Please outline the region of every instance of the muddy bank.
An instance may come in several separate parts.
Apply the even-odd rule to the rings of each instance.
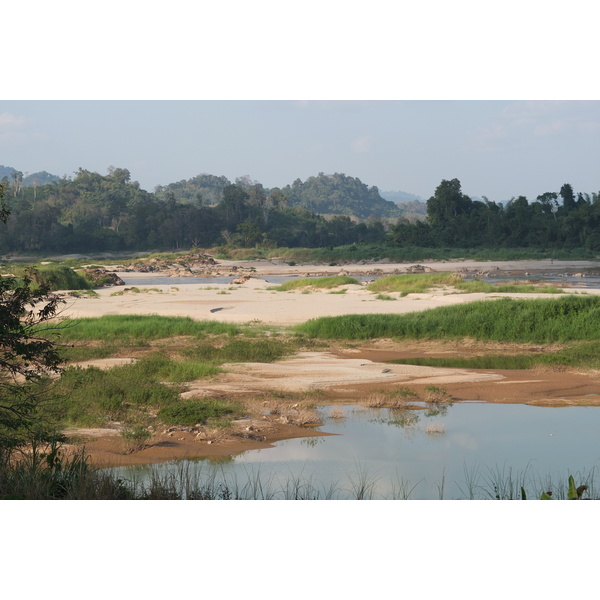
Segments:
[[[390,364],[385,361],[403,357],[498,354],[498,345],[467,341],[459,342],[416,342],[401,348],[392,341],[382,341],[356,348],[333,347],[330,352],[304,353],[276,363],[257,363],[229,365],[226,372],[210,382],[199,381],[191,386],[188,396],[215,395],[254,403],[253,417],[235,421],[230,429],[189,431],[184,428],[170,428],[166,431],[156,432],[143,448],[133,450],[127,447],[118,428],[111,430],[82,430],[66,432],[84,446],[92,464],[99,466],[113,466],[156,463],[175,459],[196,458],[218,459],[252,450],[272,447],[279,440],[310,436],[328,435],[327,431],[317,431],[314,426],[300,426],[291,422],[290,414],[295,414],[299,409],[295,400],[284,399],[274,402],[273,397],[285,398],[285,393],[307,394],[311,399],[307,405],[362,404],[368,407],[375,397],[407,386],[422,399],[427,399],[427,389],[432,386],[443,388],[446,394],[445,402],[484,402],[531,405],[560,408],[566,406],[600,406],[600,372],[544,369],[520,370],[483,369],[453,369]],[[536,347],[516,345],[511,348],[503,347],[504,352],[534,351]],[[413,408],[422,408],[427,403],[410,401]]]

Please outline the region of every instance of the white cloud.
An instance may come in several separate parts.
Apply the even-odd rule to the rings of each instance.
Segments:
[[[595,121],[590,121],[584,120],[578,123],[577,126],[580,131],[584,133],[592,134],[596,134],[600,132],[600,119]]]
[[[467,139],[479,150],[491,151],[499,148],[498,142],[506,140],[509,136],[507,129],[504,125],[497,124],[493,124],[488,126],[479,127],[473,131],[467,133]]]
[[[568,127],[568,123],[563,120],[555,120],[553,121],[544,122],[534,125],[532,133],[537,136],[545,136],[563,133],[567,131]]]
[[[27,123],[27,119],[7,112],[2,112],[4,113],[0,113],[0,132],[17,129],[21,127]]]
[[[535,125],[542,121],[555,118],[571,111],[574,102],[558,101],[533,100],[535,101],[518,101],[510,103],[501,111],[500,115],[510,126],[522,127],[531,125]]]
[[[501,111],[501,116],[510,128],[521,135],[526,134],[537,136],[543,136],[560,135],[571,132],[575,129],[583,132],[596,133],[600,127],[600,103],[596,101],[524,101],[511,103]]]
[[[365,136],[354,139],[352,142],[351,145],[352,150],[357,153],[367,153],[371,150],[373,143],[373,139],[369,136]]]
[[[25,143],[31,141],[38,141],[45,139],[44,136],[30,129],[31,120],[25,117],[6,112],[0,114],[0,144],[4,145]]]

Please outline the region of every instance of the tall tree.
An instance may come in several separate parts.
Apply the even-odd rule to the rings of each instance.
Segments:
[[[47,373],[58,370],[62,361],[55,344],[44,335],[49,321],[55,317],[59,303],[64,301],[55,296],[51,296],[46,286],[33,286],[31,275],[27,275],[20,281],[11,276],[0,277],[0,454],[4,455],[34,439],[50,435],[45,422],[40,422],[38,410],[44,397],[39,395],[36,383]],[[4,188],[0,185],[0,204],[4,199]],[[8,217],[5,211],[0,218],[5,225]]]
[[[569,184],[563,184],[559,192],[561,197],[563,201],[563,207],[566,212],[569,212],[575,208],[576,204],[575,197],[572,186]]]
[[[441,244],[446,245],[458,245],[461,239],[469,236],[465,217],[473,209],[473,204],[470,198],[462,193],[461,184],[457,178],[452,180],[443,180],[436,189],[434,194],[427,202],[427,219],[431,226],[433,234],[438,237]]]

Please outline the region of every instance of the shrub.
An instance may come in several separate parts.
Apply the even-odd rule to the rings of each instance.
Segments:
[[[271,288],[277,291],[290,291],[301,288],[329,289],[349,284],[360,285],[359,281],[352,277],[346,276],[329,276],[331,277],[309,278],[304,278],[289,280],[279,286]]]
[[[205,424],[209,421],[218,421],[230,416],[240,413],[240,409],[239,405],[233,403],[211,399],[207,400],[190,399],[188,400],[183,400],[160,410],[158,414],[158,418],[168,425],[172,425],[193,426],[197,424]]]

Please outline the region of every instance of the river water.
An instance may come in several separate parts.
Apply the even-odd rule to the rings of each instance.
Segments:
[[[175,461],[158,465],[114,469],[121,477],[146,483],[153,473],[161,475],[185,471],[205,480],[219,480],[231,488],[247,490],[252,487],[251,497],[291,498],[299,488],[305,496],[318,498],[437,499],[515,497],[523,484],[528,493],[538,497],[542,490],[553,488],[560,494],[569,474],[576,475],[580,484],[586,476],[593,480],[595,471],[600,467],[600,409],[596,407],[561,407],[557,408],[477,403],[455,403],[442,412],[420,410],[407,412],[388,409],[368,409],[355,405],[342,405],[335,410],[343,412],[343,417],[331,418],[331,407],[320,407],[324,425],[317,430],[334,435],[285,440],[277,443],[274,448],[250,451],[225,461]],[[143,285],[228,284],[233,278],[168,278],[151,276],[127,281],[127,285]],[[548,284],[569,284],[592,288],[600,287],[600,278],[544,277]],[[266,278],[269,283],[278,284],[290,278],[275,276]],[[485,278],[497,282],[501,278]]]
[[[233,489],[256,488],[257,480],[261,482],[262,490],[258,497],[290,498],[298,486],[315,498],[353,499],[360,496],[370,499],[487,499],[495,496],[510,497],[519,494],[521,485],[534,497],[554,486],[563,487],[570,473],[580,482],[600,467],[600,409],[593,407],[567,407],[555,408],[477,403],[456,403],[441,411],[402,411],[387,409],[368,409],[354,405],[337,406],[344,416],[331,417],[331,407],[320,407],[324,425],[318,429],[335,435],[285,440],[268,449],[248,451],[225,461],[212,462],[208,460],[179,461],[144,467],[123,467],[115,470],[129,480],[147,481],[153,470],[159,474],[192,472],[205,480],[215,477]]]
[[[477,277],[477,279],[491,283],[502,283],[523,280],[538,280],[547,285],[554,285],[558,287],[567,285],[574,287],[594,289],[600,288],[600,277],[595,276],[581,277],[547,275],[517,276],[508,276],[504,274],[496,276]],[[230,284],[237,276],[223,277],[168,277],[152,275],[129,277],[125,273],[120,275],[126,286],[147,286],[168,285],[177,286],[189,284],[211,285],[222,284]],[[278,285],[296,277],[292,276],[269,275],[258,278],[266,280],[270,285]],[[368,275],[370,276],[352,276],[359,281],[369,281],[377,279],[382,276]],[[476,277],[465,276],[465,280],[475,279]]]

